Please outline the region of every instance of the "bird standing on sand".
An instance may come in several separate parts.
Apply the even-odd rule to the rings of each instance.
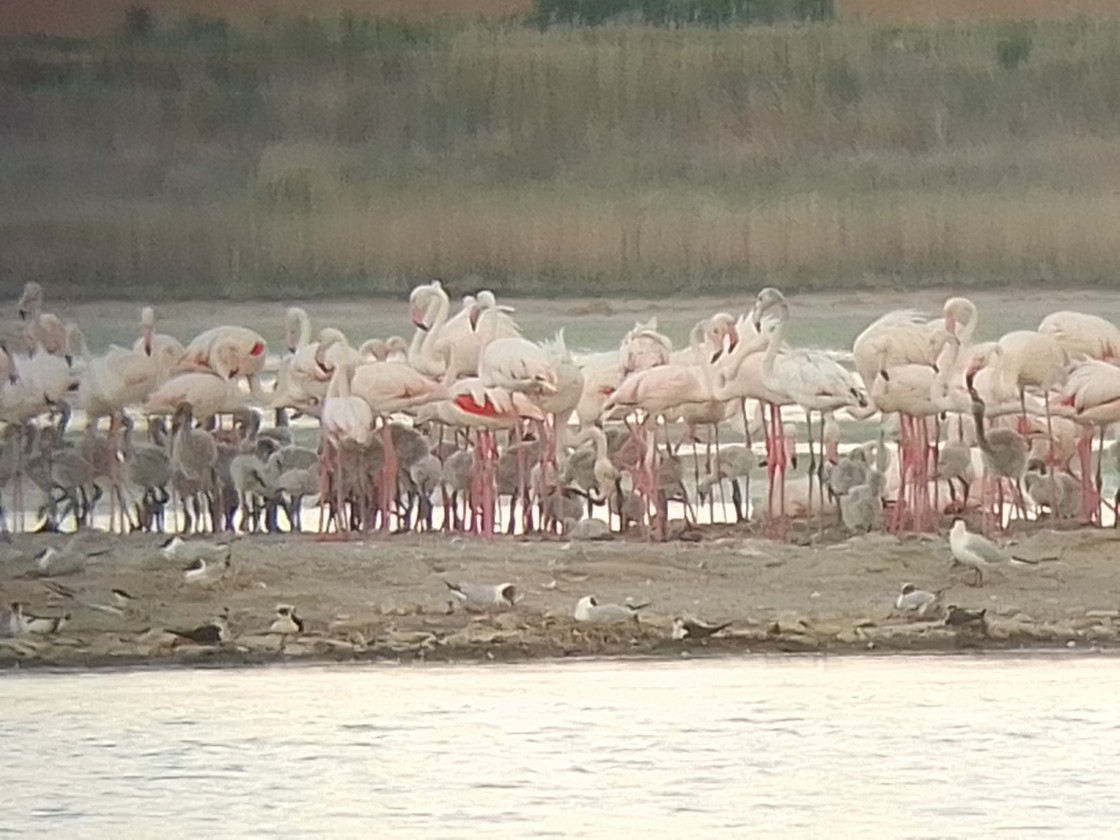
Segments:
[[[684,617],[678,617],[674,620],[671,638],[675,640],[701,640],[709,638],[730,626],[732,622],[726,622],[719,624],[710,624],[696,619]]]
[[[585,596],[578,601],[573,613],[573,617],[577,622],[594,623],[612,623],[632,620],[639,623],[639,611],[649,606],[649,602],[638,604],[627,604],[623,605],[611,603],[600,604],[594,596]]]
[[[1009,565],[1037,565],[1038,561],[1010,555],[999,546],[984,536],[969,532],[963,519],[957,517],[953,523],[949,538],[950,546],[955,563],[972,568],[976,573],[975,585],[982,585],[984,570]]]
[[[298,635],[304,631],[304,621],[298,616],[295,605],[280,604],[275,607],[276,618],[271,624],[269,629],[270,633],[279,633],[283,635]]]
[[[490,584],[453,583],[444,581],[452,596],[458,600],[468,611],[479,612],[496,609],[506,609],[514,607],[519,599],[514,585],[510,583]]]
[[[895,607],[899,612],[908,613],[915,613],[918,618],[924,618],[936,611],[942,592],[932,592],[919,589],[912,583],[904,583],[895,602]]]

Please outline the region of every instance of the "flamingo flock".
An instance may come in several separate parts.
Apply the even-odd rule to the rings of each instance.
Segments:
[[[730,486],[735,520],[780,537],[799,518],[851,530],[934,530],[944,515],[976,510],[989,529],[1038,516],[1097,525],[1118,500],[1103,497],[1101,460],[1119,454],[1105,445],[1106,430],[1120,419],[1120,329],[1096,315],[1053,312],[1034,330],[1015,330],[992,342],[975,342],[980,312],[968,298],[949,297],[937,319],[910,310],[889,312],[866,326],[853,342],[853,371],[825,352],[786,344],[796,307],[775,287],[761,290],[747,313],[717,312],[695,324],[680,351],[653,319],[625,332],[616,351],[574,357],[560,332],[549,341],[525,338],[511,309],[486,290],[464,297],[456,312],[438,280],[413,288],[408,302],[413,337],[373,337],[357,344],[333,325],[315,329],[305,310],[291,306],[285,316],[285,345],[278,366],[268,364],[265,338],[247,326],[214,326],[185,343],[157,331],[156,310],[142,308],[134,344],[92,353],[79,327],[46,310],[42,286],[28,282],[0,347],[0,489],[18,528],[27,528],[27,484],[41,500],[32,525],[41,529],[88,528],[104,498],[113,530],[167,530],[187,532],[303,530],[303,507],[318,507],[318,533],[422,530],[609,535],[631,531],[655,540],[697,531],[701,507]],[[841,451],[839,418],[880,419],[877,439]],[[804,425],[809,464],[803,481],[787,478],[798,462],[799,419]],[[768,479],[764,499],[752,506],[749,479],[763,465]],[[75,409],[85,417],[79,432],[68,429]],[[670,519],[670,503],[681,505],[684,521]]]

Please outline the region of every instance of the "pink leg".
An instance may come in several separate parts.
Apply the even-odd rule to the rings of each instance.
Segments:
[[[398,463],[392,439],[389,421],[385,417],[382,421],[382,439],[384,454],[380,492],[381,529],[382,533],[388,533],[390,529],[391,510],[396,497],[398,474]]]

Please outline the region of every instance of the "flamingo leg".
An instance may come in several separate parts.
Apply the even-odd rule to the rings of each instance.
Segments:
[[[806,415],[807,433],[809,453],[809,464],[807,478],[808,487],[807,504],[807,520],[811,522],[812,516],[813,482],[814,474],[816,471],[816,458],[814,450],[814,438],[812,422],[812,413],[811,409],[806,409]],[[823,504],[820,505],[823,511]]]
[[[390,529],[390,511],[396,495],[398,476],[398,462],[391,432],[391,427],[387,417],[382,419],[382,437],[384,453],[380,493],[381,527],[382,533],[388,533]]]

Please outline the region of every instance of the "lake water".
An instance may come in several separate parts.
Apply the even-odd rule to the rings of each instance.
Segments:
[[[729,659],[670,662],[595,662],[452,666],[277,667],[254,670],[155,670],[84,673],[10,673],[0,677],[1,834],[89,837],[405,837],[409,838],[774,836],[779,837],[1115,837],[1120,818],[1119,658],[959,656]]]

